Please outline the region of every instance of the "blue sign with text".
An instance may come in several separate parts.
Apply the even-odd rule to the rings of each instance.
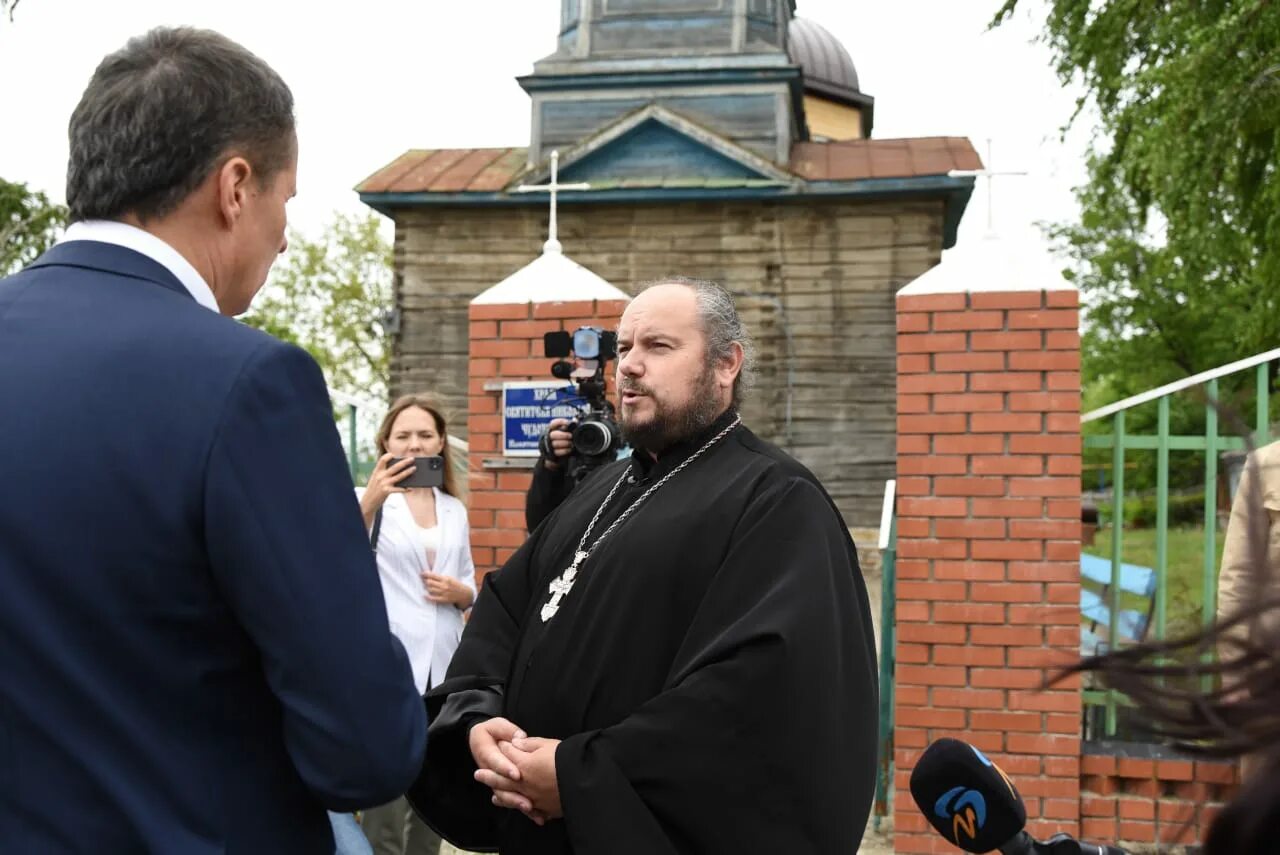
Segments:
[[[538,457],[538,442],[550,422],[557,418],[571,419],[578,414],[579,399],[573,385],[562,381],[512,381],[503,383],[501,406],[503,429],[502,453],[506,456]]]

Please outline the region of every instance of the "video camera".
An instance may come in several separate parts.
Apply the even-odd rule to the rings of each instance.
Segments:
[[[582,407],[566,429],[572,434],[573,448],[567,470],[576,481],[580,481],[596,467],[614,460],[622,443],[613,405],[606,397],[605,365],[616,356],[616,334],[597,327],[582,326],[571,334],[566,331],[544,333],[544,351],[546,356],[558,359],[551,367],[552,376],[574,382]],[[547,434],[539,445],[544,456],[551,456]],[[572,354],[574,362],[567,360]]]

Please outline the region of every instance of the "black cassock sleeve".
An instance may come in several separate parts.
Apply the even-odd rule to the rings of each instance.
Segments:
[[[792,477],[765,488],[752,499],[739,522],[729,550],[687,632],[664,691],[614,726],[569,737],[556,750],[557,775],[570,839],[576,855],[654,855],[679,852],[826,853],[857,851],[873,796],[877,734],[877,675],[869,605],[852,543],[833,505],[816,484]]]
[[[527,530],[531,532],[548,516],[566,500],[574,487],[574,480],[567,474],[568,458],[562,458],[558,469],[553,471],[545,467],[545,459],[539,458],[535,465],[529,489],[526,494],[526,506],[525,510]]]
[[[406,795],[413,808],[438,834],[459,848],[477,852],[495,852],[498,845],[497,830],[502,811],[491,803],[491,790],[474,780],[475,764],[469,750],[468,729],[479,721],[503,714],[503,690],[519,635],[519,621],[530,598],[530,561],[539,540],[540,529],[521,546],[502,568],[486,577],[446,679],[428,692],[424,699],[429,720],[427,750],[421,772]]]

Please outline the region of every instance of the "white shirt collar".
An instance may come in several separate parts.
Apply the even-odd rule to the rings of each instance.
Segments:
[[[199,304],[215,312],[219,309],[211,288],[189,261],[170,245],[158,237],[144,230],[122,222],[103,220],[85,220],[73,224],[67,228],[59,243],[84,240],[94,241],[121,246],[139,253],[159,263],[172,273]]]

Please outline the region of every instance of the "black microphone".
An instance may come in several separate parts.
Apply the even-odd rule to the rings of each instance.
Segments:
[[[1026,812],[1023,800],[1008,777],[981,752],[964,742],[950,738],[942,738],[932,743],[921,756],[910,776],[910,791],[921,812],[944,838],[967,852],[985,853],[1002,847],[1016,838],[1026,824]]]
[[[962,850],[974,853],[997,851],[1005,855],[1122,855],[1124,850],[1079,842],[1064,834],[1057,834],[1045,842],[1036,841],[1024,829],[1026,822],[1025,804],[1009,777],[980,751],[960,740],[944,737],[932,743],[921,756],[910,776],[910,791],[918,807],[938,833]]]

